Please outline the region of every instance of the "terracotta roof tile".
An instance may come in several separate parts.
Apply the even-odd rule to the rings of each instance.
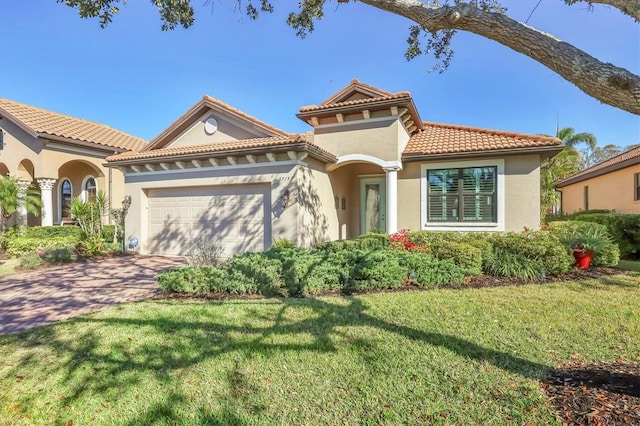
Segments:
[[[560,187],[575,183],[616,170],[640,163],[640,146],[630,149],[616,156],[594,165],[562,180],[556,182],[555,186]]]
[[[318,105],[313,105],[305,106],[300,108],[300,112],[307,112],[324,110],[332,108],[349,106],[362,105],[383,101],[390,100],[401,99],[405,98],[410,101],[411,97],[410,92],[399,92],[399,93],[387,95],[387,96],[371,98],[360,99],[348,101],[334,103]]]
[[[121,153],[107,158],[107,162],[113,162],[133,160],[142,160],[156,158],[162,158],[187,155],[192,155],[221,152],[226,152],[241,151],[255,149],[257,150],[286,145],[299,145],[309,147],[314,151],[327,158],[335,158],[334,154],[332,154],[314,145],[313,140],[313,134],[309,132],[302,134],[294,134],[287,136],[275,136],[271,137],[247,139],[224,142],[159,149],[148,151],[137,152],[133,151]]]
[[[50,111],[40,108],[5,99],[0,98],[0,115],[6,115],[20,122],[34,133],[38,133],[102,145],[127,150],[136,150],[141,149],[146,145],[146,141],[110,127],[106,125],[85,120]]]
[[[518,148],[557,146],[562,143],[558,138],[525,134],[513,132],[492,130],[473,127],[429,122],[423,122],[423,130],[411,136],[403,154],[420,155],[431,155],[455,153],[477,152]]]

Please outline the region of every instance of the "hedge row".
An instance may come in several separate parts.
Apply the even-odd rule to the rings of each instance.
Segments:
[[[210,267],[185,267],[169,271],[156,276],[161,288],[166,291],[193,293],[223,292],[233,294],[258,294],[270,296],[300,296],[332,291],[348,292],[396,288],[409,284],[425,287],[436,287],[444,284],[464,282],[465,270],[450,261],[436,259],[429,254],[395,250],[388,248],[330,250],[326,249],[276,248],[263,253],[251,253],[234,256],[223,268]]]

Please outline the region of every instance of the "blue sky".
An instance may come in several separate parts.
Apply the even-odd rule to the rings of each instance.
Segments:
[[[303,132],[311,129],[294,115],[301,106],[320,103],[355,78],[391,92],[410,91],[424,120],[538,134],[554,134],[556,124],[595,134],[601,146],[611,143],[624,146],[640,142],[640,117],[600,103],[538,63],[499,44],[471,34],[459,33],[453,42],[455,57],[445,74],[429,73],[434,59],[424,56],[408,62],[403,58],[410,21],[358,3],[340,4],[329,2],[325,19],[317,24],[316,31],[301,41],[285,23],[287,2],[274,2],[278,10],[254,23],[234,8],[235,0],[192,1],[197,13],[195,26],[162,33],[158,13],[148,0],[130,1],[106,29],[100,29],[98,20],[79,19],[77,11],[53,0],[2,0],[0,34],[0,96],[70,115],[104,123],[143,138],[152,139],[207,93],[288,132]],[[589,13],[584,5],[567,6],[560,0],[543,0],[528,23],[583,49],[598,58],[640,74],[640,26],[614,9],[599,6]],[[504,0],[512,16],[525,20],[538,0]]]

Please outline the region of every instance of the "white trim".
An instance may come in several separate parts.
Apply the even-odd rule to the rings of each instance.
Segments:
[[[92,175],[88,175],[83,179],[82,183],[80,196],[83,201],[86,202],[88,201],[87,192],[85,188],[87,182],[90,178],[94,180],[96,189],[96,196],[99,191],[98,182],[96,177]]]
[[[313,127],[316,129],[321,129],[337,127],[342,127],[347,125],[351,125],[365,123],[371,123],[388,121],[391,122],[398,120],[399,116],[389,115],[391,116],[386,116],[364,119],[351,120],[347,121],[333,123],[319,124]]]
[[[338,158],[336,163],[329,165],[328,169],[335,169],[346,163],[355,162],[365,162],[375,164],[383,168],[398,168],[398,170],[403,170],[402,162],[397,160],[383,160],[379,158],[369,155],[365,154],[349,154],[338,157]]]
[[[62,196],[61,192],[62,186],[65,181],[68,181],[71,189],[71,200],[73,200],[73,184],[70,178],[66,177],[62,177],[57,183],[56,193],[58,214],[57,217],[59,224],[62,220],[62,214],[63,210],[62,205]]]
[[[105,151],[101,151],[83,148],[80,148],[66,145],[57,143],[47,142],[45,145],[46,148],[64,152],[76,154],[89,155],[97,157],[104,158],[111,154],[105,154]]]
[[[421,230],[447,231],[505,231],[505,172],[504,159],[479,159],[477,160],[425,163],[421,165],[421,201],[420,205],[421,213]],[[492,166],[497,167],[497,222],[493,223],[444,222],[437,222],[437,224],[428,224],[426,212],[427,208],[427,183],[426,178],[427,170],[453,168],[481,167]]]
[[[219,166],[208,166],[179,169],[159,170],[152,172],[145,171],[132,173],[128,171],[123,175],[127,176],[144,176],[152,174],[155,175],[162,175],[179,173],[183,173],[212,170],[219,171],[241,169],[259,168],[270,167],[278,167],[282,166],[295,165],[308,166],[308,163],[296,160],[294,161],[284,161],[271,163],[269,162],[262,162],[250,164],[243,164]],[[132,166],[124,166],[128,168]]]

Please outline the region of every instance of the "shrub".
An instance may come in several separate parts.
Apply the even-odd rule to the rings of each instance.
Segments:
[[[210,289],[209,274],[215,274],[211,270],[216,268],[210,267],[197,268],[188,266],[170,270],[160,274],[156,278],[162,291],[170,291],[178,293],[201,294],[207,293]]]
[[[20,267],[27,269],[34,269],[42,265],[44,261],[38,254],[34,253],[28,253],[20,258],[20,264],[19,262]]]
[[[282,263],[280,259],[269,257],[262,253],[244,253],[236,256],[232,258],[227,269],[230,280],[237,281],[236,290],[248,293],[257,293],[265,295],[286,295],[284,291],[284,283],[282,277]]]
[[[440,260],[449,260],[456,265],[460,266],[467,274],[476,275],[482,274],[482,266],[483,262],[482,257],[482,253],[480,249],[467,243],[457,242],[431,242],[431,250],[434,256]]]
[[[369,290],[376,289],[397,288],[402,286],[407,275],[407,269],[400,264],[400,253],[394,250],[385,249],[381,250],[371,251],[364,256],[351,268],[350,275],[351,279],[346,284],[346,289],[351,290]]]
[[[410,241],[417,245],[430,245],[434,243],[459,242],[463,240],[464,234],[459,232],[443,231],[412,231],[407,233]]]
[[[320,243],[315,246],[315,249],[320,250],[337,252],[344,250],[353,250],[357,249],[366,250],[372,250],[385,248],[389,246],[388,236],[387,234],[369,233],[350,240],[339,240]]]
[[[402,252],[400,258],[400,263],[405,269],[407,276],[413,284],[423,287],[435,287],[446,284],[463,283],[465,276],[465,271],[460,267],[448,260],[438,260],[427,254],[416,252]]]
[[[44,239],[60,237],[64,237],[80,239],[81,237],[82,231],[79,227],[73,226],[47,226],[43,227],[37,226],[24,228],[21,232],[22,236],[29,238],[37,238]]]
[[[575,241],[573,236],[577,234],[582,234],[584,235],[595,232],[608,238],[603,240],[592,260],[592,265],[609,266],[615,266],[619,261],[620,251],[616,243],[609,238],[609,234],[605,226],[597,223],[578,221],[565,221],[563,222],[553,222],[549,223],[549,229],[559,240],[563,242],[564,246],[568,251],[574,248]]]
[[[348,274],[348,269],[343,266],[343,262],[335,253],[327,251],[318,251],[300,250],[295,253],[295,256],[288,256],[283,259],[283,270],[282,275],[287,289],[290,295],[308,295],[326,291],[339,290],[342,285],[343,277]]]
[[[76,237],[64,237],[60,236],[45,238],[33,238],[20,236],[11,238],[6,241],[5,253],[10,257],[19,257],[29,253],[35,253],[39,251],[50,251],[59,248],[74,246],[79,242]]]
[[[48,263],[67,263],[74,262],[78,260],[78,255],[72,246],[67,247],[62,247],[53,249],[46,252],[41,256],[44,261]]]
[[[580,215],[574,219],[578,221],[598,223],[605,226],[618,245],[620,250],[621,257],[628,258],[637,257],[640,253],[640,215],[632,214],[617,214],[592,213]]]
[[[113,243],[114,241],[115,236],[116,232],[116,225],[103,225],[102,231],[101,232],[101,236],[102,240],[108,243]],[[122,242],[120,238],[120,243]]]
[[[285,238],[278,238],[273,242],[272,247],[273,248],[293,248],[295,247],[295,243]]]
[[[513,232],[496,234],[488,237],[493,247],[493,253],[485,263],[485,272],[492,275],[499,275],[530,279],[541,274],[543,270],[550,275],[559,275],[567,272],[573,263],[573,259],[570,253],[562,244],[557,236],[549,232],[543,231],[528,231],[530,232],[517,233]]]
[[[224,259],[224,250],[222,246],[215,242],[202,238],[197,238],[192,244],[186,255],[189,259],[191,264],[197,267],[208,266],[220,266]]]

